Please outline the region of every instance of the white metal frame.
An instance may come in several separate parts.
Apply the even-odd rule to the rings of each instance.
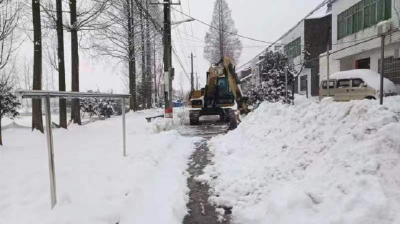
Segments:
[[[131,97],[131,95],[125,94],[106,94],[92,93],[70,92],[41,91],[33,90],[16,90],[15,94],[23,98],[44,99],[45,105],[46,129],[49,160],[50,189],[51,191],[51,209],[57,204],[56,187],[55,167],[54,160],[54,143],[52,131],[51,111],[50,98],[76,98],[95,97],[102,98],[100,97],[121,98],[122,100],[122,130],[123,136],[123,156],[126,157],[126,131],[125,108],[125,99]]]

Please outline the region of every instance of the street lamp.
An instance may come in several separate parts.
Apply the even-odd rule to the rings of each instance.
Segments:
[[[186,22],[192,22],[196,20],[194,19],[187,19],[185,20],[173,22],[171,22],[171,25],[179,25]]]

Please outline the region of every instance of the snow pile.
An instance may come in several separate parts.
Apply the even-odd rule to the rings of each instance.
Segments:
[[[158,118],[153,121],[152,122],[152,126],[151,126],[153,134],[154,133],[159,133],[172,130],[176,128],[178,126],[173,119],[162,118]]]
[[[187,174],[186,170],[190,155],[194,150],[194,139],[183,137],[175,131],[170,131],[157,134],[149,134],[146,130],[148,124],[145,118],[157,112],[145,112],[127,114],[127,158],[122,157],[122,128],[121,117],[114,117],[110,119],[89,124],[81,127],[73,125],[67,130],[54,130],[55,153],[55,163],[58,203],[54,209],[50,211],[50,194],[47,149],[45,135],[25,129],[9,129],[4,131],[5,146],[0,148],[0,223],[146,223],[181,223],[187,212],[186,204],[188,200]]]
[[[197,179],[209,183],[213,189],[213,195],[209,200],[218,205],[233,207],[233,222],[238,223],[400,223],[400,110],[400,97],[386,98],[386,106],[379,106],[377,101],[356,101],[345,103],[338,103],[326,100],[321,103],[301,101],[302,103],[292,106],[264,103],[244,120],[237,130],[210,140],[211,149],[214,155],[213,165],[206,167],[206,173]]]
[[[189,108],[174,108],[174,114],[173,119],[162,118],[158,118],[154,119],[151,123],[150,133],[159,133],[176,129],[179,127],[189,123]]]

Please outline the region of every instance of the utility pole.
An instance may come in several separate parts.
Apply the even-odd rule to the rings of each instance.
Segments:
[[[288,69],[286,66],[285,71],[285,95],[286,103],[287,105],[289,101],[287,100],[289,100],[288,93]]]
[[[158,97],[157,80],[157,73],[156,56],[157,56],[156,53],[156,40],[155,36],[153,40],[154,48],[154,91],[155,95],[154,96],[155,103],[157,106],[158,102]]]
[[[328,97],[330,97],[330,67],[329,63],[330,65],[329,59],[330,61],[330,44],[328,39],[327,46],[327,85]]]
[[[191,59],[191,92],[195,91],[194,90],[194,78],[193,63],[193,59],[194,57],[192,52],[190,57]]]
[[[164,55],[163,59],[164,65],[164,82],[165,110],[165,118],[173,118],[173,108],[172,97],[173,99],[172,90],[172,83],[174,76],[174,69],[172,66],[172,50],[171,21],[171,5],[180,5],[180,3],[172,3],[172,0],[163,0],[163,3],[150,3],[153,4],[160,4],[164,5],[164,20],[163,37]],[[174,24],[180,24],[180,23],[193,21],[193,18],[188,20],[178,22],[174,22]]]
[[[171,27],[171,4],[170,0],[164,0],[163,5],[164,3],[164,25],[163,34],[164,56],[164,74],[165,84],[164,88],[165,102],[165,118],[173,118],[172,94],[172,73],[171,75],[172,69],[172,53],[171,48],[172,50]]]
[[[380,105],[383,105],[384,89],[384,72],[385,60],[384,56],[385,52],[385,34],[382,34],[381,41],[381,67],[380,88]]]
[[[197,90],[201,89],[199,87],[199,79],[197,71],[196,74],[196,90]]]

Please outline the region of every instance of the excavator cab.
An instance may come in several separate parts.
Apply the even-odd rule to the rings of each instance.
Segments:
[[[207,82],[206,87],[201,90],[201,92],[197,91],[192,92],[191,99],[192,110],[190,112],[190,125],[198,125],[200,122],[200,117],[204,115],[220,115],[220,121],[228,123],[231,130],[235,129],[237,126],[239,121],[238,112],[245,114],[249,112],[247,105],[247,99],[249,98],[244,97],[240,88],[240,81],[238,78],[230,59],[226,57],[214,66],[212,66],[207,73]]]

